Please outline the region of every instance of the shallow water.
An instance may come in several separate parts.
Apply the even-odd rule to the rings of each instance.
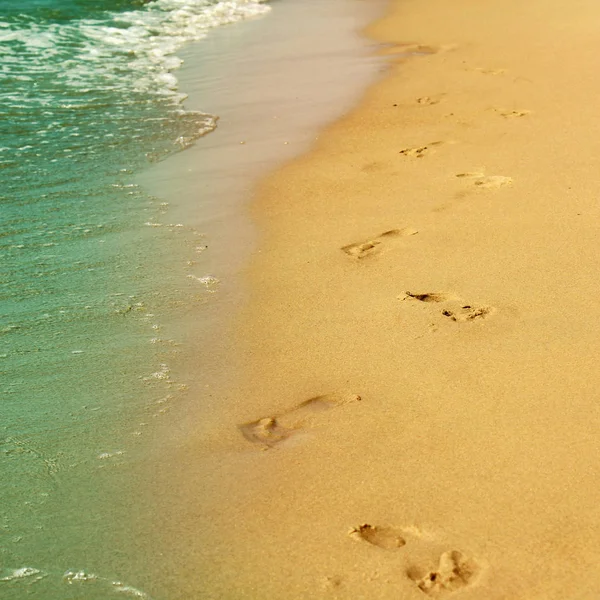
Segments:
[[[256,399],[240,397],[232,392],[239,376],[236,360],[240,356],[230,318],[243,312],[251,292],[244,284],[243,267],[261,248],[261,235],[253,227],[251,203],[255,183],[271,169],[309,149],[319,136],[319,129],[351,108],[382,70],[382,62],[358,31],[381,11],[385,2],[356,0],[287,0],[274,4],[268,18],[248,22],[239,27],[223,28],[181,53],[185,62],[180,72],[182,87],[190,92],[189,105],[217,111],[220,117],[218,128],[189,149],[145,172],[139,182],[170,200],[169,214],[207,234],[203,241],[208,247],[202,256],[209,272],[219,278],[218,302],[207,305],[211,320],[196,319],[194,311],[174,313],[170,323],[184,351],[172,361],[175,376],[190,385],[187,394],[173,405],[159,439],[160,445],[152,461],[155,483],[153,505],[162,523],[152,560],[155,568],[168,574],[153,589],[172,600],[195,598],[260,598],[260,590],[243,588],[237,581],[238,565],[232,564],[230,545],[243,515],[244,492],[238,478],[249,462],[236,442],[243,439],[235,421],[227,422],[233,406],[252,405]]]
[[[189,318],[173,325],[187,341],[186,351],[179,362],[187,382],[197,373],[203,374],[198,387],[228,385],[233,374],[231,336],[223,335],[223,323],[242,308],[247,299],[247,290],[240,283],[239,273],[253,253],[260,251],[260,234],[254,229],[250,207],[256,184],[274,168],[310,149],[318,140],[321,128],[351,109],[369,84],[381,77],[383,62],[359,31],[384,10],[385,0],[286,0],[274,4],[268,18],[248,21],[239,27],[221,28],[200,42],[189,46],[181,53],[184,63],[179,73],[182,86],[189,94],[188,106],[219,112],[219,125],[214,132],[198,141],[194,146],[145,172],[137,181],[170,201],[169,215],[207,234],[205,241],[208,248],[203,257],[209,271],[220,279],[219,303],[212,306],[213,342],[209,347],[194,341],[204,339],[205,322]],[[198,427],[209,427],[214,408],[203,411],[209,400],[188,406],[193,413],[183,410],[185,422],[198,434]],[[229,368],[220,367],[226,360]]]
[[[354,31],[375,9],[360,0],[290,0],[268,6],[254,1],[144,0],[11,0],[0,5],[0,169],[0,480],[0,597],[5,598],[188,598],[202,590],[202,571],[214,571],[214,565],[197,565],[198,548],[169,542],[169,556],[164,556],[159,529],[184,527],[171,504],[181,490],[156,489],[153,462],[172,470],[167,444],[183,444],[215,408],[211,393],[201,394],[208,382],[232,376],[231,365],[222,363],[215,332],[218,319],[235,311],[244,297],[235,274],[256,243],[244,209],[253,183],[268,169],[308,148],[321,126],[348,108],[376,71]],[[244,27],[220,27],[244,19]]]
[[[209,301],[218,282],[202,269],[203,236],[192,228],[167,220],[168,205],[140,188],[134,179],[140,170],[183,149],[215,128],[216,116],[184,109],[175,73],[180,61],[175,54],[185,42],[202,38],[210,29],[269,11],[263,3],[250,1],[210,2],[202,0],[110,1],[11,0],[0,5],[0,167],[2,174],[0,196],[0,594],[4,598],[102,598],[126,595],[143,598],[143,551],[131,532],[144,502],[137,497],[142,463],[159,421],[173,401],[185,393],[185,383],[174,380],[168,360],[179,352],[162,317],[182,305],[200,306]],[[170,271],[171,260],[196,262],[183,279]]]

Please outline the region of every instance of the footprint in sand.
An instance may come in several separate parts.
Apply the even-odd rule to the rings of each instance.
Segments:
[[[266,417],[253,422],[243,424],[238,426],[245,438],[249,441],[267,446],[272,446],[287,439],[294,431],[279,424],[275,417]]]
[[[478,305],[467,304],[458,297],[452,294],[444,292],[412,293],[414,292],[407,292],[399,297],[402,300],[410,300],[425,303],[443,303],[446,305],[441,312],[441,315],[455,322],[467,322],[485,318],[494,312],[493,307]]]
[[[342,405],[360,401],[361,397],[356,394],[328,394],[311,398],[278,415],[266,417],[247,423],[238,426],[243,436],[249,441],[263,446],[267,448],[275,446],[301,431],[316,414],[323,412]]]
[[[476,187],[487,189],[499,188],[502,187],[512,185],[513,181],[511,177],[497,175],[495,176],[487,176],[483,173],[477,172],[468,172],[456,174],[456,178],[463,178],[471,180]]]
[[[370,544],[386,550],[396,550],[406,545],[406,541],[400,532],[391,527],[364,524],[354,528],[348,533],[351,537],[357,540],[366,542]]]
[[[477,578],[481,569],[475,560],[467,557],[460,551],[453,550],[444,552],[439,559],[439,564],[435,570],[428,571],[417,567],[412,567],[407,571],[407,575],[417,586],[425,594],[435,597],[440,597],[470,586]]]
[[[421,105],[434,105],[439,103],[442,101],[444,94],[440,94],[433,96],[423,96],[416,99],[416,102]]]
[[[379,161],[373,161],[364,165],[360,170],[364,173],[368,173],[379,172],[383,170],[388,166],[385,162]]]
[[[484,318],[492,312],[492,308],[483,306],[476,307],[469,305],[464,305],[454,310],[446,309],[442,311],[442,315],[456,322],[465,322],[474,320],[480,318]]]
[[[399,151],[399,154],[409,157],[421,158],[427,154],[433,153],[435,147],[445,143],[442,141],[436,141],[420,147],[408,148]]]
[[[454,298],[451,294],[445,293],[436,292],[424,293],[412,293],[407,291],[402,299],[410,298],[418,301],[428,303],[432,303],[445,302]]]
[[[350,244],[341,248],[341,250],[350,256],[358,259],[362,259],[366,257],[381,253],[386,248],[396,239],[407,236],[415,235],[418,231],[412,228],[404,228],[400,229],[395,229],[384,232],[376,237],[372,239],[361,242]]]
[[[478,68],[474,68],[473,71],[486,75],[491,75],[493,76],[502,75],[506,73],[506,69],[500,68],[500,69]]]
[[[431,55],[447,51],[454,47],[448,46],[431,46],[422,44],[410,43],[403,44],[398,44],[387,46],[378,52],[382,55],[401,55],[409,57],[412,56],[422,56]]]
[[[445,596],[474,584],[484,570],[483,565],[480,561],[470,557],[457,550],[450,550],[442,553],[437,562],[437,566],[430,568],[436,564],[432,559],[429,565],[413,564],[405,571],[406,575],[422,592],[433,597]],[[383,526],[364,524],[351,530],[348,535],[358,541],[364,542],[385,550],[397,550],[407,545],[406,533],[411,539],[411,547],[414,554],[423,556],[419,548],[425,540],[427,545],[436,538],[416,527],[406,527],[399,530],[389,526]],[[431,555],[432,548],[426,553]],[[410,560],[410,554],[405,557]]]
[[[530,110],[509,110],[494,108],[495,111],[501,116],[505,118],[518,118],[526,116],[532,113]]]

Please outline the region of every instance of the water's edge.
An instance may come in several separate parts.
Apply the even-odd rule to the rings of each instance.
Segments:
[[[185,108],[199,108],[219,115],[218,128],[185,151],[147,170],[139,180],[142,186],[168,203],[164,222],[177,223],[198,234],[198,243],[189,245],[189,262],[172,267],[201,288],[209,288],[212,295],[199,306],[178,307],[163,319],[179,347],[165,356],[172,378],[186,387],[165,417],[148,467],[156,485],[147,491],[148,514],[161,519],[162,528],[156,546],[166,551],[150,555],[148,562],[178,576],[152,581],[148,588],[159,598],[179,599],[197,597],[209,581],[220,576],[210,554],[210,515],[214,495],[229,484],[215,475],[219,459],[211,454],[210,431],[223,409],[223,402],[232,401],[227,391],[238,376],[236,352],[230,327],[251,293],[241,273],[254,252],[260,251],[260,238],[251,217],[250,202],[258,181],[279,165],[309,150],[322,128],[355,107],[364,91],[381,76],[382,60],[374,56],[372,44],[359,33],[380,14],[388,3],[383,0],[368,4],[358,0],[288,0],[273,4],[273,11],[265,18],[214,31],[206,39],[187,47],[181,55],[185,62],[179,74],[181,89],[190,95]],[[143,537],[150,536],[153,521],[139,523]]]
[[[266,17],[213,31],[206,39],[188,46],[180,55],[184,61],[179,77],[181,89],[187,93],[186,109],[195,110],[200,107],[219,116],[217,128],[190,148],[147,170],[138,180],[142,186],[168,204],[163,220],[178,223],[198,234],[199,244],[190,247],[189,262],[173,267],[181,269],[181,276],[211,288],[213,295],[202,307],[203,320],[194,319],[194,309],[169,326],[176,329],[185,345],[175,367],[190,388],[190,395],[202,394],[205,386],[225,386],[236,375],[232,370],[234,352],[224,331],[246,299],[248,291],[240,274],[260,243],[250,211],[250,202],[257,183],[278,166],[310,150],[321,129],[354,107],[366,89],[382,75],[382,59],[374,55],[372,42],[361,36],[363,28],[381,14],[387,3],[383,0],[367,4],[359,0],[288,0],[274,3],[272,12]],[[186,407],[191,410],[203,401],[196,396]]]
[[[204,548],[206,536],[197,534],[209,516],[211,497],[222,482],[209,483],[213,457],[205,437],[227,400],[227,389],[238,375],[231,325],[250,293],[241,273],[253,253],[260,250],[260,237],[251,218],[250,202],[256,182],[277,166],[309,149],[322,127],[352,108],[364,89],[377,77],[379,62],[357,32],[381,10],[385,0],[273,0],[265,17],[262,4],[244,0],[192,5],[196,12],[181,11],[177,0],[123,3],[136,9],[90,17],[77,2],[49,8],[51,17],[37,21],[17,7],[17,25],[0,30],[10,54],[13,90],[2,94],[10,110],[0,128],[11,142],[0,148],[5,185],[0,195],[4,228],[0,236],[1,327],[0,370],[3,418],[0,427],[0,475],[6,484],[0,494],[0,595],[9,599],[52,597],[98,599],[123,596],[168,600],[201,597],[203,571],[218,574]],[[191,469],[198,476],[197,499],[180,495]],[[188,544],[177,534],[181,526],[192,536]],[[220,26],[252,14],[258,18]]]

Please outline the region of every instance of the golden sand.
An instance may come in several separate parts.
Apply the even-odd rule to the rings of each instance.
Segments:
[[[203,474],[189,477],[189,489],[212,499],[209,514],[188,507],[189,539],[201,535],[204,542],[196,557],[206,571],[206,598],[299,599],[321,598],[418,600],[430,597],[488,600],[597,600],[600,596],[600,368],[600,172],[599,97],[600,7],[596,1],[397,0],[386,17],[368,29],[390,61],[385,79],[368,91],[360,106],[324,132],[313,151],[276,172],[261,184],[253,209],[262,237],[248,273],[253,293],[239,321],[237,342],[244,380],[228,392],[212,437],[198,441],[193,450],[203,455]]]

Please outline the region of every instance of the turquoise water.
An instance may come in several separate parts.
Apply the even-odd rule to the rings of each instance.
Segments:
[[[172,377],[169,361],[177,352],[176,340],[170,340],[166,314],[178,306],[205,301],[217,283],[201,271],[203,237],[196,231],[169,220],[169,206],[135,184],[136,173],[186,147],[216,127],[217,116],[185,110],[185,98],[176,81],[177,51],[186,42],[203,37],[209,29],[266,12],[264,4],[247,0],[220,2],[202,0],[4,0],[0,5],[0,485],[0,598],[67,598],[150,597],[151,576],[144,572],[144,543],[134,536],[135,523],[147,507],[136,495],[147,450],[151,447],[155,424],[186,386]],[[172,269],[174,263],[200,264],[200,270],[184,276]]]

